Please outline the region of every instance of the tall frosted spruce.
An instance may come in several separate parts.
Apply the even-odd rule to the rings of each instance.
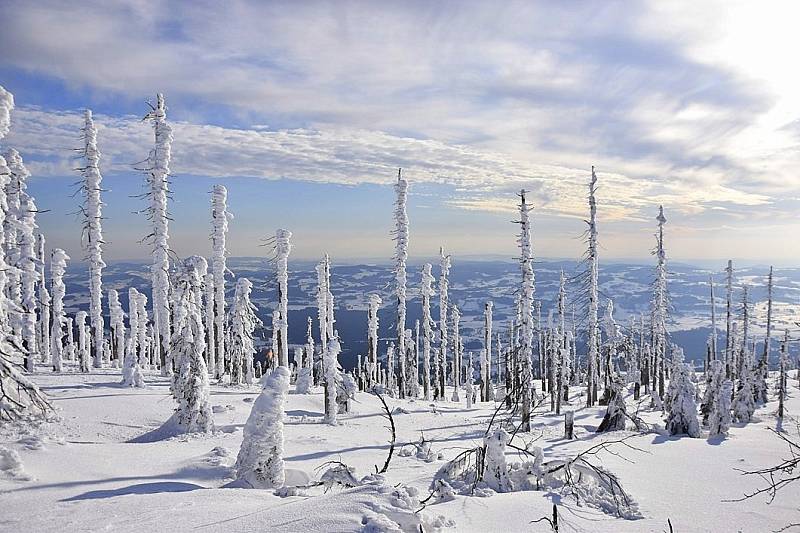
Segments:
[[[444,249],[440,248],[439,319],[439,334],[440,342],[435,367],[436,381],[437,385],[435,391],[434,399],[441,400],[445,399],[445,388],[447,364],[448,344],[448,322],[447,324],[449,301],[449,275],[451,264],[450,256],[444,254]]]
[[[481,352],[480,366],[481,384],[481,401],[487,402],[492,401],[494,397],[491,379],[492,336],[493,320],[493,303],[490,301],[486,301],[484,311],[484,348]]]
[[[211,206],[212,226],[212,249],[211,276],[206,276],[213,279],[213,330],[208,335],[210,342],[214,342],[214,346],[208,346],[209,358],[209,365],[215,362],[217,366],[215,374],[219,377],[230,371],[225,349],[225,332],[224,328],[225,314],[225,274],[227,269],[226,262],[227,253],[226,246],[226,238],[229,220],[233,218],[227,209],[227,189],[222,185],[216,184],[212,190]],[[206,295],[210,294],[208,287]]]
[[[30,415],[43,415],[52,408],[45,395],[40,392],[37,386],[19,371],[11,360],[4,353],[0,353],[0,422],[20,419]],[[0,333],[4,339],[10,334],[9,324],[6,315],[8,304],[6,300],[6,277],[9,267],[5,260],[4,254],[0,252]],[[0,85],[0,140],[6,136],[9,130],[10,120],[10,113],[14,106],[13,96]],[[0,155],[0,228],[4,227],[6,208],[5,187],[9,180],[10,171],[4,157]],[[3,250],[4,238],[0,230],[0,250]]]
[[[433,397],[432,393],[431,368],[430,364],[431,352],[431,344],[433,332],[433,321],[431,317],[430,300],[435,293],[433,288],[434,278],[431,272],[432,268],[431,264],[427,263],[423,265],[422,271],[420,291],[422,302],[422,339],[423,389],[424,399],[429,402]]]
[[[658,228],[656,236],[657,240],[656,247],[653,252],[657,259],[656,274],[654,285],[652,307],[654,343],[654,355],[656,363],[656,370],[658,377],[658,388],[657,393],[660,399],[664,399],[664,393],[666,366],[666,327],[668,308],[666,256],[664,245],[664,226],[666,222],[663,212],[663,206],[659,206],[659,213],[656,219],[658,223]]]
[[[64,310],[63,300],[66,292],[66,287],[63,281],[63,277],[65,273],[69,257],[61,248],[54,248],[51,253],[50,271],[51,275],[52,301],[52,318],[51,349],[53,370],[60,373],[63,369],[63,360],[65,355],[65,351],[63,342],[64,328],[66,324],[66,316]]]
[[[150,120],[154,131],[154,145],[147,160],[147,184],[149,188],[147,195],[151,203],[146,211],[152,226],[152,231],[149,237],[152,247],[152,300],[155,340],[161,366],[161,374],[167,376],[172,375],[174,365],[170,345],[170,336],[172,331],[169,299],[170,289],[169,235],[168,231],[169,219],[167,205],[169,190],[170,160],[171,156],[172,130],[166,119],[166,107],[163,94],[159,93],[157,97],[157,103],[144,118]]]
[[[733,319],[733,278],[734,270],[732,261],[728,260],[727,266],[725,270],[726,274],[726,342],[725,355],[726,377],[730,379],[735,379],[736,375],[735,354],[734,356],[735,345],[733,341],[734,336],[732,331]]]
[[[278,344],[276,356],[279,366],[289,367],[288,326],[288,258],[292,247],[290,241],[292,234],[289,230],[283,229],[278,229],[276,233],[276,264],[278,288],[278,310],[280,318],[278,326],[277,337]],[[295,364],[299,364],[298,360]]]
[[[37,255],[35,231],[37,227],[35,221],[36,207],[32,197],[26,191],[26,182],[30,174],[24,164],[21,155],[12,148],[5,155],[11,174],[11,187],[15,191],[16,207],[13,219],[16,251],[13,255],[16,259],[16,278],[19,283],[19,305],[20,311],[17,315],[15,330],[21,335],[25,367],[28,372],[33,372],[35,368],[35,360],[39,354],[39,348],[37,344],[36,323],[37,300],[35,291],[39,276],[37,269],[38,253]]]
[[[330,287],[330,259],[326,253],[322,262],[317,265],[318,283],[318,293],[317,298],[321,340],[323,381],[324,389],[324,421],[329,424],[336,425],[338,412],[337,399],[337,389],[340,385],[341,381],[338,362],[338,356],[341,350],[339,340],[334,336],[333,297]]]
[[[132,286],[128,291],[128,319],[130,331],[130,335],[125,346],[125,352],[122,367],[122,385],[130,387],[134,387],[141,388],[145,387],[143,372],[142,370],[144,345],[140,342],[141,334],[145,327],[143,320],[142,311],[146,303],[146,296],[142,294]]]
[[[587,253],[588,271],[588,304],[587,385],[587,406],[592,407],[597,400],[598,389],[599,345],[598,313],[599,307],[598,284],[599,269],[598,260],[597,222],[596,218],[597,208],[595,195],[597,188],[597,177],[593,166],[589,188],[589,196],[590,218],[588,222],[588,249]]]
[[[521,420],[520,431],[529,432],[531,428],[530,422],[532,402],[535,392],[533,388],[533,379],[531,371],[533,352],[533,337],[534,333],[533,314],[533,301],[535,286],[531,241],[530,214],[531,207],[526,200],[526,192],[524,188],[520,193],[520,201],[519,208],[520,218],[518,222],[520,226],[517,242],[520,248],[521,287],[520,296],[520,320],[519,324],[520,332],[519,357]]]
[[[406,358],[406,339],[405,335],[406,313],[406,292],[407,280],[406,263],[408,255],[409,227],[409,221],[406,208],[408,189],[408,182],[402,177],[402,170],[398,168],[398,177],[395,187],[396,196],[394,213],[395,219],[394,239],[396,244],[395,253],[395,289],[397,300],[397,323],[396,327],[397,339],[396,352],[399,358]],[[401,398],[405,397],[407,386],[405,377],[401,373],[400,394]]]

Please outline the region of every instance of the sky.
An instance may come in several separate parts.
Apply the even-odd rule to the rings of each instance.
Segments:
[[[210,189],[216,183],[227,185],[232,213],[228,243],[231,256],[268,255],[263,240],[281,227],[294,231],[293,258],[312,259],[326,252],[341,260],[386,260],[392,256],[392,186],[400,166],[410,183],[411,257],[434,257],[442,245],[455,256],[514,257],[517,192],[524,187],[533,206],[533,254],[545,258],[580,258],[591,165],[597,167],[601,259],[648,261],[659,204],[665,206],[667,255],[686,262],[737,260],[797,266],[800,199],[800,74],[796,68],[798,2],[677,1],[629,2],[225,2],[22,2],[0,1],[0,18],[9,22],[0,33],[0,84],[16,96],[11,131],[0,146],[19,149],[32,174],[29,187],[41,210],[38,221],[50,244],[82,258],[75,150],[79,145],[83,109],[94,110],[104,181],[106,258],[144,259],[150,250],[139,242],[149,231],[142,197],[144,178],[134,167],[147,156],[154,134],[144,118],[157,92],[164,92],[173,129],[171,245],[179,255],[210,253]]]

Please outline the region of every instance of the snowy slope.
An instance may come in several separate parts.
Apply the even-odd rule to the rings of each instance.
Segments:
[[[653,433],[634,437],[629,443],[642,451],[617,446],[620,456],[601,454],[597,462],[619,475],[624,487],[640,505],[641,520],[621,520],[553,492],[516,492],[485,497],[457,496],[453,501],[430,504],[416,517],[402,487],[417,489],[422,500],[435,473],[445,460],[428,462],[396,452],[384,481],[352,489],[307,489],[301,496],[278,497],[272,491],[225,488],[241,440],[242,430],[258,388],[233,389],[214,386],[212,394],[217,430],[213,435],[152,442],[130,442],[161,426],[174,408],[165,379],[148,373],[148,389],[121,388],[114,370],[54,375],[41,368],[35,379],[60,408],[61,421],[32,425],[17,425],[0,429],[0,445],[17,451],[32,481],[17,480],[0,468],[0,531],[62,532],[67,531],[271,531],[309,532],[360,531],[364,520],[385,515],[410,525],[422,515],[426,532],[451,523],[443,531],[549,531],[547,524],[530,522],[550,513],[553,502],[559,504],[561,531],[666,531],[669,518],[676,531],[772,531],[798,519],[799,484],[789,487],[769,506],[764,497],[733,503],[723,502],[763,486],[759,480],[743,476],[736,470],[769,466],[788,454],[786,448],[768,429],[776,426],[774,401],[756,411],[757,422],[732,427],[729,439],[715,440],[666,437]],[[340,416],[339,426],[322,425],[322,392],[310,395],[289,395],[285,422],[287,479],[298,484],[317,477],[326,461],[341,461],[356,468],[358,478],[370,473],[386,459],[388,434],[378,399],[366,393],[358,393],[352,414]],[[390,407],[405,410],[395,415],[399,444],[425,439],[433,442],[433,451],[448,460],[464,449],[480,444],[495,405],[478,403],[472,411],[446,401],[433,408],[429,402],[388,399]],[[562,418],[537,412],[531,434],[514,440],[517,446],[530,439],[544,449],[545,461],[570,457],[604,439],[618,439],[630,432],[595,435],[604,408],[585,409],[577,396],[571,401],[576,410],[576,441],[564,441]],[[788,412],[800,411],[800,391],[792,377]],[[639,412],[650,423],[660,422],[659,413]],[[508,462],[519,460],[515,453],[507,453]]]

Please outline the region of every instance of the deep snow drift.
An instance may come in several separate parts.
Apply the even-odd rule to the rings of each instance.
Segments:
[[[656,432],[634,436],[626,442],[641,452],[619,445],[592,460],[618,476],[625,490],[635,501],[642,519],[623,520],[554,489],[498,493],[482,489],[474,495],[431,499],[418,514],[437,470],[465,450],[481,445],[496,404],[478,402],[470,411],[462,404],[386,398],[397,427],[397,449],[385,476],[371,476],[363,485],[348,490],[337,485],[289,490],[222,488],[234,479],[233,466],[241,444],[243,427],[261,387],[257,384],[238,388],[211,386],[216,430],[213,434],[184,436],[153,442],[130,442],[162,425],[174,408],[167,379],[146,370],[147,389],[119,386],[119,370],[53,374],[42,366],[33,378],[50,396],[62,420],[0,428],[0,531],[62,531],[396,531],[396,523],[407,531],[485,531],[551,531],[546,522],[530,523],[551,513],[553,502],[558,505],[561,531],[667,531],[669,518],[675,531],[772,531],[797,521],[800,485],[787,487],[769,506],[765,496],[734,503],[724,502],[764,486],[761,480],[738,471],[770,466],[789,454],[787,448],[768,428],[776,428],[775,399],[757,410],[752,424],[732,424],[728,438],[709,438],[668,437]],[[340,461],[354,468],[356,480],[373,473],[386,459],[389,436],[379,400],[368,393],[357,393],[350,413],[338,415],[338,426],[323,424],[323,396],[321,387],[309,395],[293,394],[294,384],[286,401],[284,458],[287,485],[308,485],[321,478],[330,461]],[[575,408],[575,441],[563,439],[563,417],[534,411],[531,434],[515,436],[516,446],[542,447],[545,464],[567,459],[605,440],[617,440],[634,432],[594,433],[606,408],[586,409],[574,388],[568,409]],[[792,371],[787,408],[790,414],[800,410],[800,393]],[[646,411],[647,399],[638,413],[645,421],[664,425],[660,413]],[[516,450],[505,449],[508,464],[525,460]],[[783,427],[795,433],[796,424],[786,419]],[[636,412],[637,406],[628,395],[628,412]],[[427,453],[409,443],[419,443],[423,437]]]

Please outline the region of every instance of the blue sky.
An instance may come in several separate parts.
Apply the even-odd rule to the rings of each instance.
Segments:
[[[131,167],[146,156],[153,132],[140,120],[157,91],[165,92],[174,133],[172,245],[180,255],[209,252],[208,194],[214,182],[226,184],[233,213],[229,242],[232,255],[263,255],[259,240],[281,226],[294,231],[297,258],[316,258],[325,250],[342,259],[391,257],[391,185],[401,165],[411,183],[412,256],[433,256],[442,244],[457,255],[514,255],[514,193],[522,187],[532,191],[535,254],[550,257],[577,257],[582,253],[586,184],[592,163],[599,169],[600,235],[605,258],[648,258],[657,206],[663,203],[668,219],[668,253],[684,261],[733,258],[790,265],[798,255],[800,79],[792,65],[799,43],[794,26],[800,7],[791,2],[513,2],[500,6],[484,2],[212,2],[140,2],[2,2],[0,17],[12,21],[0,35],[0,84],[16,95],[11,134],[0,145],[19,149],[33,173],[30,188],[43,210],[39,222],[51,242],[80,258],[80,232],[77,220],[72,151],[78,144],[82,109],[94,109],[106,186],[108,258],[144,258],[149,250],[137,242],[148,231],[138,198],[144,181]]]

